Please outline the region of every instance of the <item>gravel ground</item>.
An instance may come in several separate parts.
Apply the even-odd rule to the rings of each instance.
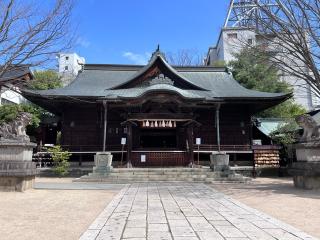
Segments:
[[[0,240],[24,240],[28,239],[37,240],[56,240],[60,239],[67,240],[78,239],[81,234],[88,228],[91,223],[107,205],[118,191],[114,190],[29,190],[23,193],[11,192],[0,192]],[[48,182],[67,183],[73,179],[56,179],[52,178],[48,179],[42,178],[35,181],[40,182]]]
[[[258,178],[247,184],[212,184],[211,186],[217,189],[247,205],[270,215],[296,227],[316,237],[320,238],[320,190],[303,190],[294,188],[292,179],[286,178]]]

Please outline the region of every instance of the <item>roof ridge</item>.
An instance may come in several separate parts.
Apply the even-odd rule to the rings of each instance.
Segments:
[[[124,64],[85,64],[84,66],[84,70],[138,70],[145,66],[142,65],[138,65]]]
[[[84,70],[120,70],[137,71],[148,65],[149,64],[143,65],[123,64],[84,64]],[[179,72],[188,71],[193,71],[218,72],[227,72],[227,68],[223,67],[203,66],[186,66],[170,65],[172,68]]]

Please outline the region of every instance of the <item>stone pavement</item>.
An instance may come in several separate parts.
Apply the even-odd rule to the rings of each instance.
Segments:
[[[211,188],[204,184],[194,183],[138,183],[125,186],[120,192],[103,211],[80,238],[82,240],[116,240],[120,239],[141,240],[200,240],[215,240],[226,239],[230,240],[259,239],[266,240],[273,239],[286,240],[309,239],[316,239],[293,227],[247,206]]]

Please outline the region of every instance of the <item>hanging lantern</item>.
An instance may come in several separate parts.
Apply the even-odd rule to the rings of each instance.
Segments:
[[[145,126],[148,127],[149,127],[149,121],[147,119]]]
[[[142,123],[142,127],[146,127],[146,124],[144,120]]]
[[[166,121],[166,127],[169,127],[169,121]]]
[[[173,121],[173,127],[176,127],[176,121]]]
[[[154,127],[154,123],[155,122],[151,121],[151,127]]]
[[[171,128],[172,127],[172,123],[170,119],[168,126]]]
[[[156,120],[154,126],[157,127],[158,127],[158,122]]]
[[[162,127],[163,127],[167,126],[165,125],[165,121],[163,119],[162,123]]]

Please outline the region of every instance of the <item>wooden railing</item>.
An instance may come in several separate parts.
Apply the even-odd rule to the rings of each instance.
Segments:
[[[86,152],[90,153],[101,152],[102,150],[102,145],[61,145],[62,148],[71,152],[80,152],[78,153]],[[126,151],[127,147],[125,144],[123,148],[121,144],[117,145],[107,145],[106,147],[106,151],[113,151],[117,152]]]
[[[75,153],[79,152],[80,153],[93,153],[102,151],[102,145],[62,145],[62,148]],[[221,151],[252,151],[252,146],[250,145],[221,145],[220,148]],[[125,145],[122,149],[122,145],[118,144],[120,145],[107,145],[106,147],[106,151],[116,152],[120,152],[123,150],[125,153],[127,150],[127,145]],[[211,151],[218,151],[218,145],[201,144],[200,146],[199,144],[199,150],[200,152]],[[167,149],[169,148],[161,149],[144,149],[141,148],[137,149],[133,149],[133,151],[161,151],[161,150],[165,152],[167,151],[174,150],[178,150],[176,149]],[[198,150],[198,145],[194,145],[194,151],[197,152]],[[270,146],[267,147],[270,148]],[[184,149],[179,149],[182,150]]]
[[[220,145],[220,150],[223,151],[236,151],[234,152],[240,151],[238,152],[244,151],[242,152],[248,151],[252,151],[251,145]],[[214,145],[203,144],[199,145],[199,148],[198,147],[198,145],[194,145],[194,151],[196,151],[197,153],[198,149],[199,149],[200,153],[202,150],[203,152],[208,151],[218,151],[218,145]]]

